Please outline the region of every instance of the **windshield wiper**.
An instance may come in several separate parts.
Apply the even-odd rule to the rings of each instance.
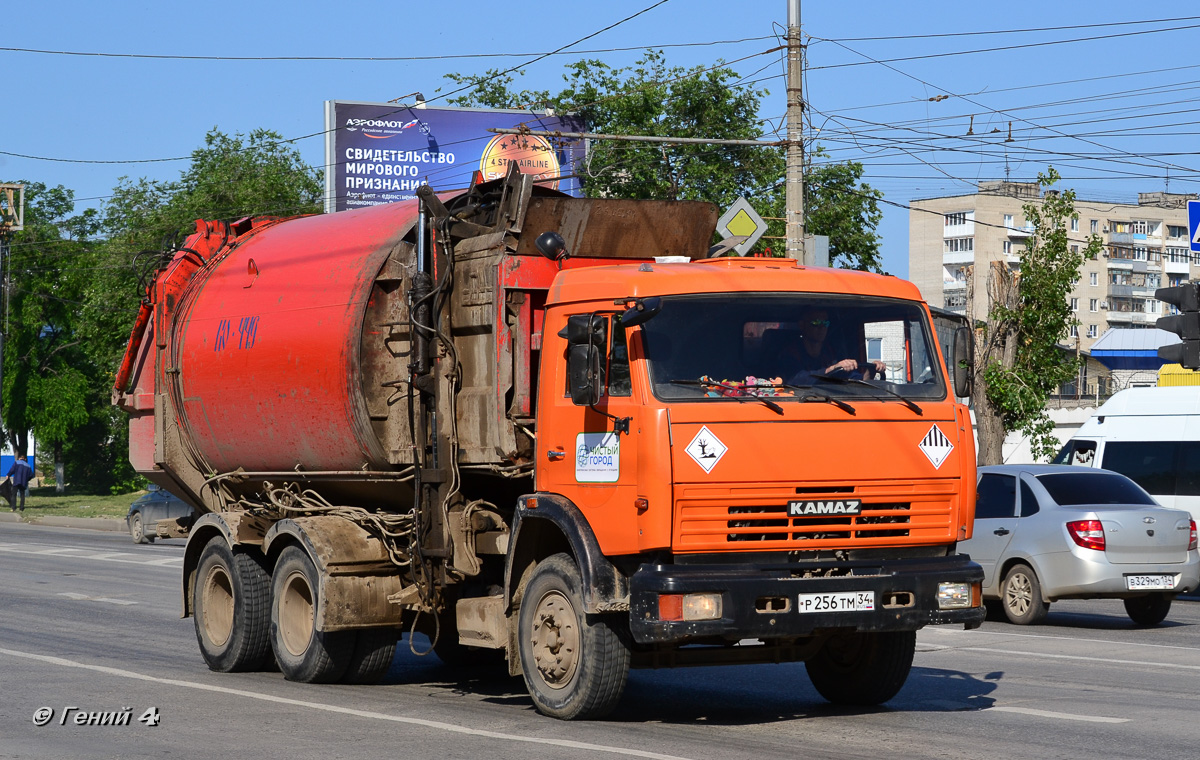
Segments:
[[[923,409],[909,399],[898,393],[885,387],[878,386],[859,378],[848,378],[838,377],[826,374],[815,374],[813,377],[838,384],[851,384],[862,385],[888,394],[898,399],[909,408],[919,415],[923,415]]]
[[[784,385],[782,386],[777,386],[804,393],[796,397],[802,402],[815,401],[829,403],[836,406],[852,415],[856,415],[856,409],[848,403],[825,394],[805,388],[794,386]]]
[[[746,388],[712,381],[686,380],[670,380],[670,384],[689,386],[723,388],[735,392],[731,395],[724,395],[720,398],[732,398],[740,402],[749,401],[755,401],[760,402],[776,413],[783,415],[784,409],[768,398],[750,393],[746,393]]]

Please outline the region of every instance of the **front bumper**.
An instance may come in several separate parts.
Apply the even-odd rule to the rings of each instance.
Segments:
[[[630,625],[633,638],[639,643],[682,644],[697,640],[717,638],[732,641],[750,638],[770,639],[805,636],[822,629],[840,628],[866,632],[915,630],[929,624],[963,624],[971,629],[980,626],[986,613],[983,607],[939,610],[936,593],[939,583],[953,582],[982,583],[983,569],[963,554],[943,558],[815,563],[674,565],[642,565],[630,579]],[[668,621],[659,620],[659,594],[721,593],[722,617],[714,620]],[[799,613],[797,601],[799,594],[873,591],[874,610]],[[801,577],[832,569],[841,574],[835,576]]]

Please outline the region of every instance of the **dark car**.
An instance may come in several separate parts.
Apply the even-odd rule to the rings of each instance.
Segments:
[[[131,505],[126,520],[131,537],[135,543],[152,543],[156,536],[156,523],[160,520],[174,519],[193,516],[193,508],[182,500],[156,485],[150,485],[147,493],[135,500]]]

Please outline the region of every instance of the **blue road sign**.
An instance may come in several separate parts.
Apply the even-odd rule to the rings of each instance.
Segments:
[[[1190,242],[1190,250],[1193,252],[1200,252],[1200,201],[1194,200],[1188,200],[1188,207],[1189,232]]]

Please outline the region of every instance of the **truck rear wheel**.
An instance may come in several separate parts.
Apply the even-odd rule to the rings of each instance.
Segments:
[[[580,574],[573,558],[561,552],[541,562],[536,567],[525,591],[519,612],[519,651],[524,681],[537,709],[547,715],[563,719],[586,719],[603,717],[617,705],[626,684],[630,660],[629,648],[619,628],[609,619],[585,614],[582,598]]]
[[[340,680],[344,683],[353,684],[377,684],[389,670],[394,657],[400,634],[396,629],[384,628],[370,628],[357,631],[353,650],[345,672]]]
[[[328,683],[338,681],[346,671],[353,653],[356,631],[323,632],[316,629],[316,612],[319,602],[319,576],[312,561],[304,550],[296,546],[289,546],[280,553],[272,578],[270,625],[271,644],[281,671],[286,679],[307,683]]]
[[[239,550],[232,550],[221,536],[216,536],[202,550],[193,586],[192,604],[196,633],[201,653],[210,669],[220,672],[251,671],[262,669],[271,653],[268,635],[270,620],[270,576],[257,555]]]
[[[893,698],[903,686],[910,671],[915,651],[916,631],[850,633],[836,635],[830,638],[814,657],[806,661],[806,669],[813,685],[824,698],[833,704],[861,706],[881,704]]]

